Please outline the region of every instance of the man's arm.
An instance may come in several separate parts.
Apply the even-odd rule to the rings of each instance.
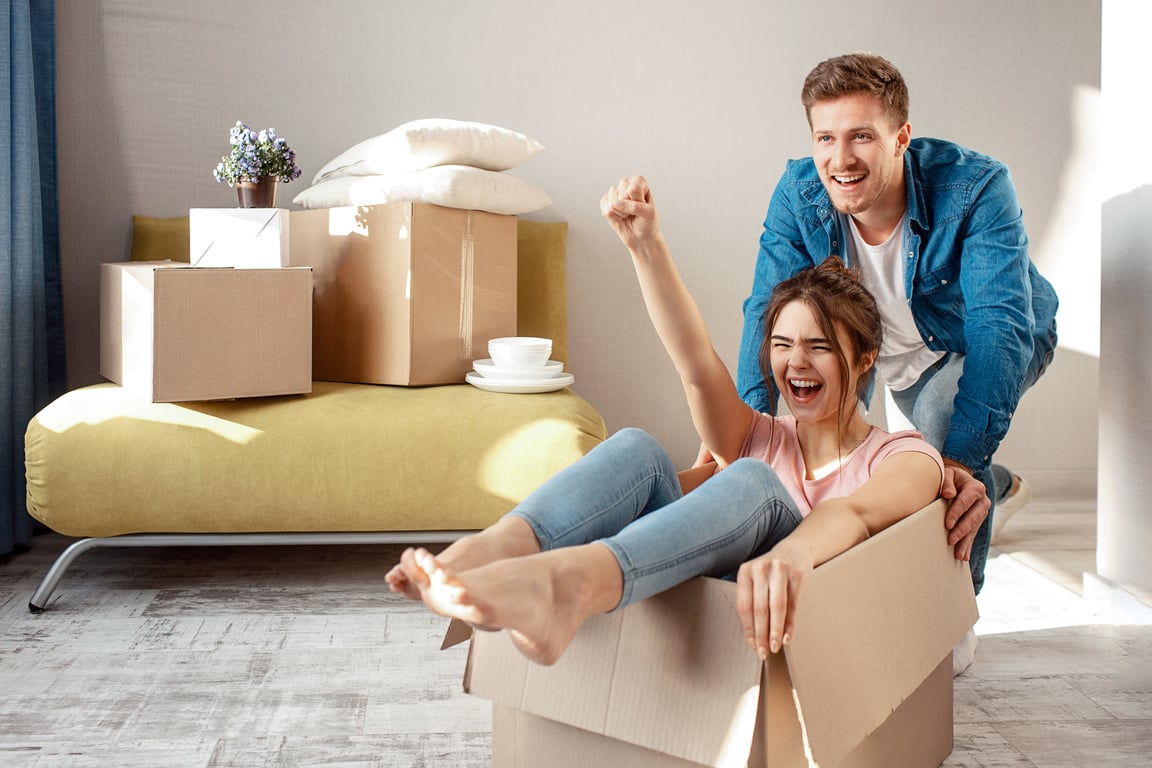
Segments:
[[[1023,390],[1023,380],[1033,351],[1031,293],[1026,235],[1016,194],[1006,168],[998,163],[974,190],[975,199],[957,234],[958,242],[937,244],[951,251],[958,267],[958,281],[965,311],[962,343],[953,337],[948,348],[964,350],[964,366],[953,405],[948,432],[940,449],[947,467],[942,497],[951,501],[945,523],[957,559],[968,561],[976,534],[991,508],[988,493],[994,493],[972,475],[973,468],[986,467],[1007,430]],[[948,323],[945,315],[953,310],[939,296],[918,298],[930,306],[913,307],[942,318],[940,330]]]
[[[743,303],[744,322],[737,368],[737,385],[741,398],[757,411],[767,411],[770,401],[770,381],[766,381],[760,366],[759,356],[764,337],[763,315],[776,285],[805,268],[821,261],[831,254],[825,253],[815,256],[808,252],[801,226],[798,220],[788,182],[794,167],[798,161],[792,161],[779,182],[771,199],[761,238],[751,294]]]
[[[940,451],[944,457],[970,468],[987,465],[1007,431],[1023,391],[1024,379],[1034,350],[1032,309],[1027,237],[1018,200],[1006,168],[1000,166],[989,177],[974,202],[961,243],[960,280],[966,311],[964,331],[966,349],[963,372],[959,381],[948,435]]]

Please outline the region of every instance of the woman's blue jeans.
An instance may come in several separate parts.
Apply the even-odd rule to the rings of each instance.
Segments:
[[[740,564],[765,552],[790,533],[801,522],[801,515],[771,466],[753,458],[741,458],[685,496],[682,492],[675,466],[664,448],[643,430],[628,428],[617,432],[578,461],[553,476],[510,512],[530,523],[543,551],[598,542],[614,553],[623,574],[623,594],[618,609],[701,575],[731,577]]]

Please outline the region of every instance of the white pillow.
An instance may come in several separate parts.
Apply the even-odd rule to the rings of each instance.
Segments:
[[[313,180],[314,184],[328,178],[353,175],[371,175],[419,170],[439,165],[467,165],[499,172],[515,167],[543,151],[544,147],[523,134],[493,125],[439,118],[428,118],[408,122],[384,134],[362,141],[344,152],[320,169]]]
[[[321,182],[303,191],[294,198],[293,203],[304,208],[323,208],[353,205],[363,206],[397,202],[425,202],[455,208],[478,210],[507,215],[518,215],[549,206],[553,202],[548,194],[534,184],[515,176],[468,166],[444,165],[402,174],[336,177]]]

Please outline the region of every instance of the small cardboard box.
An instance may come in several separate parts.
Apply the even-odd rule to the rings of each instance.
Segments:
[[[175,402],[306,393],[311,392],[311,314],[312,275],[310,269],[201,269],[174,262],[102,263],[100,287],[100,374],[151,402]]]
[[[944,504],[939,501],[814,570],[804,585],[794,638],[784,652],[761,662],[745,642],[735,606],[735,584],[711,578],[694,579],[663,594],[587,621],[560,661],[550,668],[533,664],[517,652],[506,633],[473,633],[464,689],[493,702],[493,766],[583,768],[594,764],[638,767],[737,766],[841,766],[849,768],[915,768],[939,765],[952,750],[952,649],[978,617],[968,565],[955,560],[943,532]]]
[[[487,358],[487,340],[517,334],[517,217],[417,203],[393,203],[385,205],[292,211],[290,263],[315,269],[313,374],[319,380],[401,385],[461,384],[476,358]]]
[[[190,264],[195,267],[276,268],[288,266],[290,235],[290,219],[288,210],[272,208],[244,208],[200,209],[189,210]]]

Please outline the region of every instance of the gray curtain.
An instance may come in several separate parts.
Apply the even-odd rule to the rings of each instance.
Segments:
[[[0,556],[8,553],[32,537],[34,525],[25,508],[24,434],[28,422],[37,410],[66,388],[58,226],[55,109],[55,0],[0,0],[0,91],[10,97],[0,102],[0,424]]]

